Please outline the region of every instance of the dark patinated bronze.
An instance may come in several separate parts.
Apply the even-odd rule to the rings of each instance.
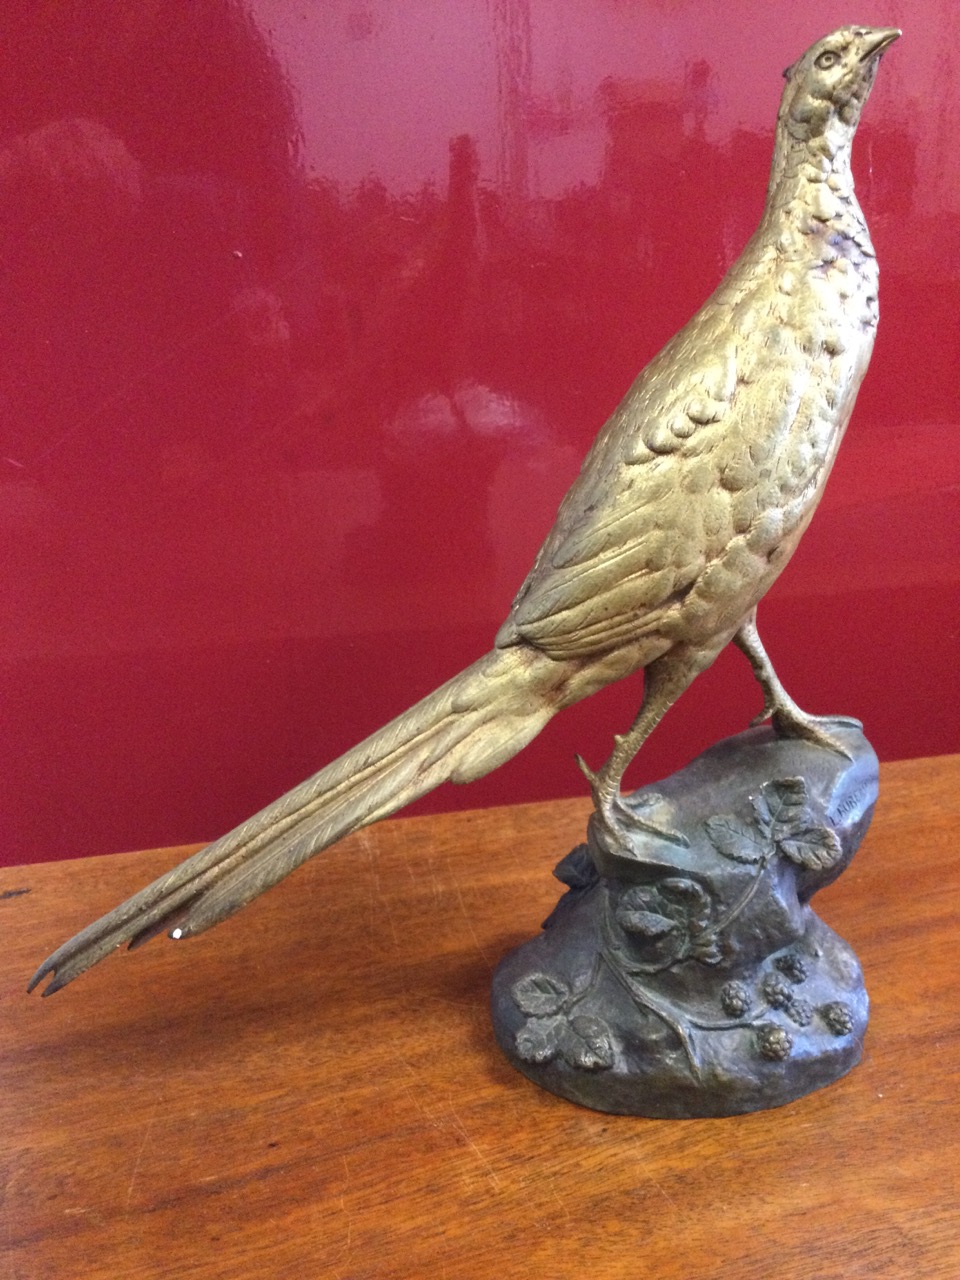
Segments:
[[[638,830],[612,855],[591,829],[587,841],[562,860],[554,874],[569,887],[538,938],[517,949],[500,964],[493,983],[493,1020],[500,1045],[513,1064],[544,1088],[599,1110],[666,1118],[728,1115],[782,1105],[839,1078],[859,1062],[869,1006],[859,964],[851,948],[814,914],[808,900],[846,868],[867,829],[877,794],[877,759],[858,729],[837,730],[847,755],[759,728],[718,744],[665,782],[636,793],[624,803],[670,823],[685,841],[671,846]]]

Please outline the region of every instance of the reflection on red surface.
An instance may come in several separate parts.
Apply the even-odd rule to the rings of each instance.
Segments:
[[[0,525],[4,571],[0,663],[4,694],[3,858],[29,860],[212,838],[485,651],[594,433],[639,369],[706,296],[751,232],[763,200],[781,67],[842,18],[823,0],[787,16],[755,0],[718,7],[509,0],[396,7],[379,0],[297,7],[288,0],[199,0],[186,7],[73,0],[17,6],[1,19],[0,259],[2,270]],[[960,750],[956,713],[960,252],[960,11],[951,0],[924,0],[911,9],[904,39],[887,58],[860,132],[854,166],[882,268],[882,320],[873,366],[820,514],[760,616],[778,670],[802,705],[859,714],[884,758]],[[471,788],[440,790],[421,811],[582,792],[573,751],[599,761],[637,706],[640,685],[632,680],[561,716],[520,758]],[[637,781],[675,768],[717,736],[741,729],[759,700],[740,656],[726,654],[671,713],[636,765]],[[857,20],[899,24],[897,5],[871,3]]]

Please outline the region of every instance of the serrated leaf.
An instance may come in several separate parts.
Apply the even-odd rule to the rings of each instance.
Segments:
[[[794,862],[810,870],[824,870],[833,867],[839,860],[842,855],[842,848],[836,833],[830,828],[822,826],[808,828],[779,842],[778,847],[782,853]]]
[[[542,973],[527,974],[514,985],[511,993],[515,1002],[521,1011],[529,1015],[541,1016],[555,1014],[560,1010],[570,993],[565,984]]]
[[[761,793],[760,795],[750,797],[751,803],[759,829],[765,836],[769,836],[773,823],[766,799]]]
[[[611,1067],[614,1061],[614,1052],[611,1035],[607,1026],[599,1018],[583,1015],[572,1019],[570,1023],[570,1033],[563,1039],[563,1055],[571,1065],[588,1070],[596,1070]]]
[[[746,864],[756,864],[773,852],[774,847],[772,843],[752,827],[729,815],[707,818],[705,825],[710,841],[721,855],[731,860]]]
[[[629,888],[621,894],[619,901],[619,908],[632,910],[637,909],[644,910],[648,909],[650,898],[655,894],[649,885],[636,885]]]
[[[649,939],[655,939],[663,937],[677,928],[677,921],[654,912],[640,910],[628,911],[621,910],[617,912],[617,921],[626,932],[637,934]]]
[[[688,877],[665,877],[658,885],[661,892],[689,903],[699,904],[707,900],[707,894],[698,882]]]
[[[807,797],[805,780],[799,777],[770,780],[761,786],[762,798],[770,815],[771,825],[770,831],[775,839],[794,834],[800,829],[805,819],[804,811]]]
[[[659,881],[658,888],[661,896],[678,907],[685,917],[690,927],[694,929],[703,929],[709,920],[711,911],[711,900],[702,885],[692,878],[672,876]]]
[[[525,1062],[543,1064],[549,1062],[557,1055],[565,1025],[563,1017],[555,1016],[546,1018],[531,1018],[516,1034],[515,1043],[518,1056]]]

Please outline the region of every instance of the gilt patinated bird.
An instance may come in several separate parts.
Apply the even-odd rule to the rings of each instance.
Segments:
[[[801,712],[778,681],[756,631],[756,605],[786,565],[820,499],[870,357],[878,318],[876,259],[853,186],[850,146],[882,53],[900,34],[897,30],[845,26],[817,42],[786,72],[766,204],[759,227],[712,297],[641,373],[599,434],[488,654],[326,768],[86,928],[43,962],[30,987],[53,975],[43,994],[56,991],[122,943],[136,944],[166,929],[176,938],[196,934],[224,919],[334,841],[393,812],[447,780],[466,782],[486,774],[525,747],[557,711],[642,668],[643,700],[637,719],[598,772],[587,769],[599,824],[613,842],[625,823],[649,827],[651,838],[678,839],[622,806],[619,783],[627,766],[667,709],[732,639],[747,655],[764,692],[762,719],[772,715],[776,730],[839,749],[826,721]]]

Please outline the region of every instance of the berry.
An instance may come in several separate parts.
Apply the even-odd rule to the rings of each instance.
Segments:
[[[805,1027],[809,1025],[813,1017],[813,1007],[809,1002],[798,997],[792,997],[785,1008],[788,1017],[798,1026]]]
[[[793,983],[798,984],[804,982],[808,975],[807,967],[802,957],[794,953],[788,953],[776,958],[775,967]]]
[[[838,1001],[826,1004],[820,1007],[819,1014],[832,1034],[839,1037],[850,1034],[853,1028],[853,1016],[848,1006]]]
[[[736,981],[730,981],[723,986],[719,996],[721,1005],[725,1013],[732,1018],[741,1017],[750,1007],[750,995],[744,984]]]
[[[765,1024],[758,1029],[757,1036],[757,1043],[759,1052],[762,1057],[770,1061],[781,1061],[787,1058],[791,1051],[793,1043],[790,1034],[782,1027],[775,1024]]]
[[[785,1009],[793,997],[789,987],[782,978],[774,974],[768,974],[761,983],[761,990],[764,998],[771,1007],[777,1009]]]

